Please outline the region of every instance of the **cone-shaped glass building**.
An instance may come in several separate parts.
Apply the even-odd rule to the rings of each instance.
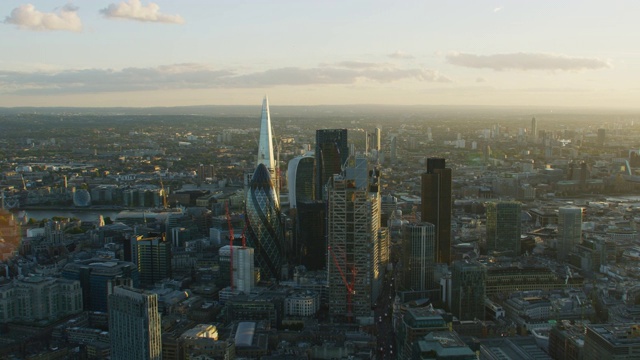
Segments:
[[[280,220],[280,211],[276,197],[275,190],[268,170],[264,164],[259,164],[252,178],[247,194],[246,205],[247,237],[248,246],[255,248],[255,261],[260,270],[261,279],[267,280],[272,278],[279,279],[283,260],[282,228]]]

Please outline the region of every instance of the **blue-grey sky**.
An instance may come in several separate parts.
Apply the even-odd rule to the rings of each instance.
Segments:
[[[640,37],[640,1],[484,1],[320,1],[286,0],[269,1],[165,0],[86,0],[70,2],[55,0],[1,0],[0,5],[0,106],[169,106],[213,104],[258,104],[264,94],[268,94],[273,105],[364,104],[575,106],[623,108],[640,107],[640,51],[637,45]]]

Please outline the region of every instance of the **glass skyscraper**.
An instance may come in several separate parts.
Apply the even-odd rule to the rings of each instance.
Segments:
[[[316,131],[316,146],[315,150],[316,162],[316,181],[315,188],[317,200],[323,200],[324,188],[328,181],[332,178],[334,174],[341,174],[342,168],[349,156],[349,149],[347,141],[347,129],[324,129]]]
[[[276,197],[275,189],[268,170],[264,164],[259,164],[251,180],[246,199],[247,245],[254,248],[256,265],[260,267],[261,279],[280,279],[284,256],[283,235],[279,206]]]

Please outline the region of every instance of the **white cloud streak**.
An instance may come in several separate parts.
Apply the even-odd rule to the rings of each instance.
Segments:
[[[390,54],[388,54],[388,57],[395,59],[412,59],[415,57],[412,55],[399,50],[396,51]]]
[[[186,21],[179,15],[174,15],[164,14],[159,11],[160,9],[156,3],[150,2],[146,5],[144,5],[138,0],[129,0],[127,1],[123,1],[117,4],[111,4],[106,8],[100,10],[100,13],[107,18],[115,18],[139,21],[144,22],[151,22],[177,24],[182,24]]]
[[[404,80],[426,82],[449,83],[450,79],[434,70],[417,68],[402,69],[389,66],[356,68],[338,65],[309,68],[292,67],[278,68],[241,74],[232,69],[214,69],[201,64],[176,64],[150,68],[127,68],[119,70],[104,69],[69,70],[54,72],[32,72],[0,71],[0,93],[30,95],[41,94],[119,92],[126,91],[144,91],[168,89],[261,88],[277,86],[328,85],[352,85],[362,81],[369,81],[381,83],[388,83]]]
[[[451,53],[446,56],[446,60],[449,64],[471,68],[488,68],[496,71],[513,70],[538,70],[561,71],[572,71],[593,70],[607,68],[611,67],[608,61],[595,58],[573,57],[562,55],[539,53],[517,53],[485,55],[479,55],[464,53]]]
[[[56,12],[47,13],[39,11],[31,4],[25,4],[13,9],[10,15],[5,18],[4,23],[15,25],[21,29],[36,31],[69,31],[78,32],[82,31],[82,23],[80,18],[77,13],[78,8],[68,4],[63,7]]]

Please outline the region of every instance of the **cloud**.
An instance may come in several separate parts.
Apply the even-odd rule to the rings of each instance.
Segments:
[[[180,24],[184,23],[184,19],[179,15],[171,15],[160,13],[159,7],[156,3],[150,2],[146,6],[141,4],[140,0],[130,0],[126,1],[123,1],[117,4],[111,4],[99,12],[108,18],[117,18],[133,20],[144,22],[152,22],[167,23]]]
[[[501,6],[497,7],[496,6],[493,10],[494,13],[496,13],[502,10],[504,8]]]
[[[450,64],[464,67],[475,68],[485,68],[492,69],[496,71],[509,70],[535,70],[568,71],[593,70],[612,67],[607,61],[595,58],[570,57],[564,55],[560,55],[540,53],[517,53],[505,54],[479,55],[463,53],[451,53],[446,56],[446,61]]]
[[[68,70],[51,72],[43,71],[30,72],[0,71],[0,94],[24,94],[97,93],[127,91],[145,91],[167,89],[260,88],[279,86],[328,85],[351,85],[363,81],[386,83],[404,80],[427,82],[448,83],[452,80],[432,69],[411,68],[407,69],[391,67],[366,67],[361,69],[335,66],[321,66],[308,68],[294,67],[278,68],[246,73],[239,73],[232,69],[216,69],[200,64],[187,64],[168,65],[150,68],[100,69]]]
[[[22,29],[37,31],[71,31],[78,32],[82,31],[82,23],[77,13],[78,8],[69,4],[65,5],[56,12],[44,13],[39,11],[31,4],[26,4],[13,9],[10,15],[5,18],[4,23],[9,24],[13,24]]]
[[[482,77],[477,77],[475,81],[477,83],[481,83],[486,82],[486,79]]]
[[[412,55],[399,50],[396,51],[390,54],[388,54],[388,57],[396,59],[412,59],[415,57]]]

